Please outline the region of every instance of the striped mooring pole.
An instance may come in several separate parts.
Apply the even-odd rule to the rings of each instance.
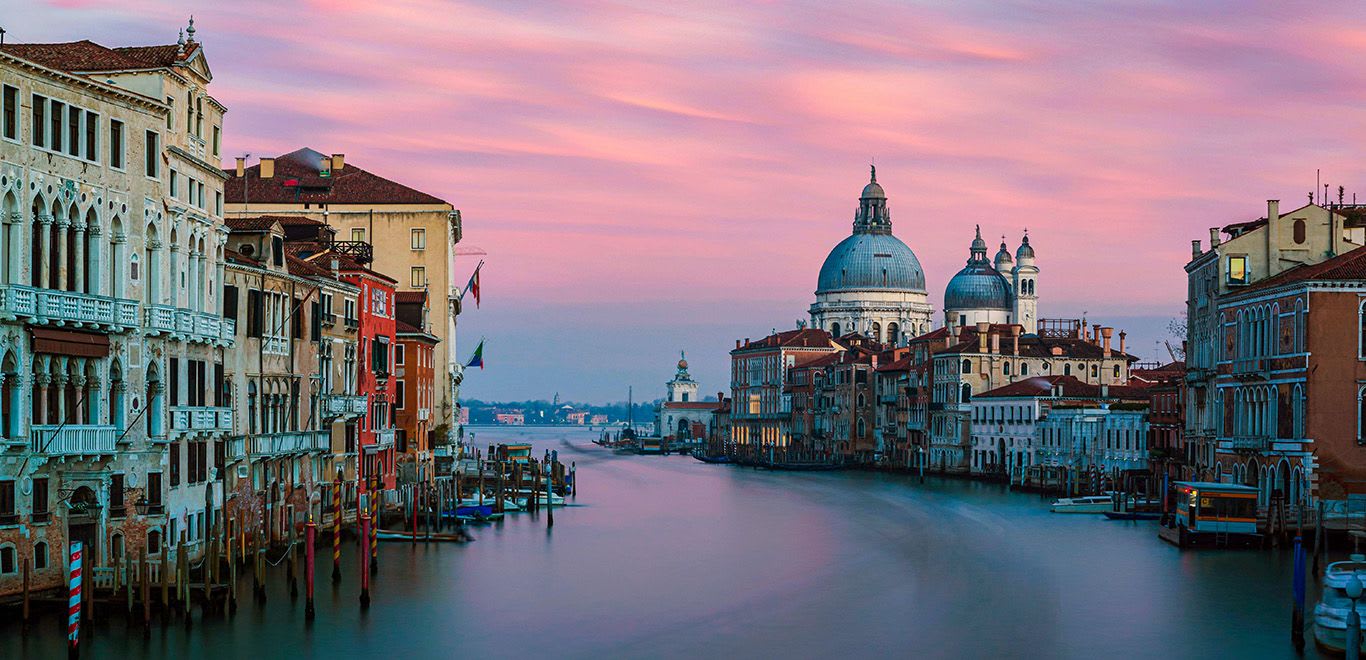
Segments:
[[[341,577],[340,542],[340,534],[342,523],[342,501],[343,479],[342,471],[338,469],[333,494],[333,507],[334,518],[332,540],[332,548],[333,562],[332,579],[335,584]]]
[[[82,561],[83,549],[81,541],[72,541],[70,547],[69,605],[68,610],[68,658],[78,658],[78,645],[80,633],[80,628],[82,585]]]

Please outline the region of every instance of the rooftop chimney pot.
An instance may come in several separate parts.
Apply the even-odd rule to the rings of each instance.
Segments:
[[[260,161],[259,173],[261,179],[268,179],[273,178],[275,169],[275,158],[262,158]]]

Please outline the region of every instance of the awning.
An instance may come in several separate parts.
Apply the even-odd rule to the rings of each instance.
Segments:
[[[110,354],[110,345],[108,336],[100,334],[76,331],[44,328],[29,328],[33,352],[78,357],[103,358]]]

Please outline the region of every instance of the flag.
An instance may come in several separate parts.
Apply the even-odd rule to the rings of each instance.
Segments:
[[[477,366],[482,370],[484,368],[483,353],[484,342],[482,338],[471,358],[465,366],[469,368]]]
[[[483,264],[482,259],[473,272],[465,288],[461,293],[460,298],[462,301],[466,293],[472,293],[475,299],[477,309],[480,302],[479,279],[479,274]]]

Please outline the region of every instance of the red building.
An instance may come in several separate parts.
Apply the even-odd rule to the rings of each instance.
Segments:
[[[367,411],[355,426],[361,478],[364,483],[372,476],[380,476],[384,489],[393,489],[396,484],[396,467],[394,413],[393,407],[395,387],[392,376],[396,338],[396,305],[395,292],[396,280],[345,259],[341,264],[341,279],[360,288],[358,299],[359,337],[357,351],[357,393],[367,397]]]
[[[432,410],[435,391],[435,349],[439,341],[438,337],[406,321],[401,312],[396,324],[397,347],[395,353],[395,452],[400,465],[400,470],[408,481],[427,481],[433,477],[431,440],[432,436]],[[413,294],[425,297],[425,292],[401,292],[400,296],[413,297]]]

